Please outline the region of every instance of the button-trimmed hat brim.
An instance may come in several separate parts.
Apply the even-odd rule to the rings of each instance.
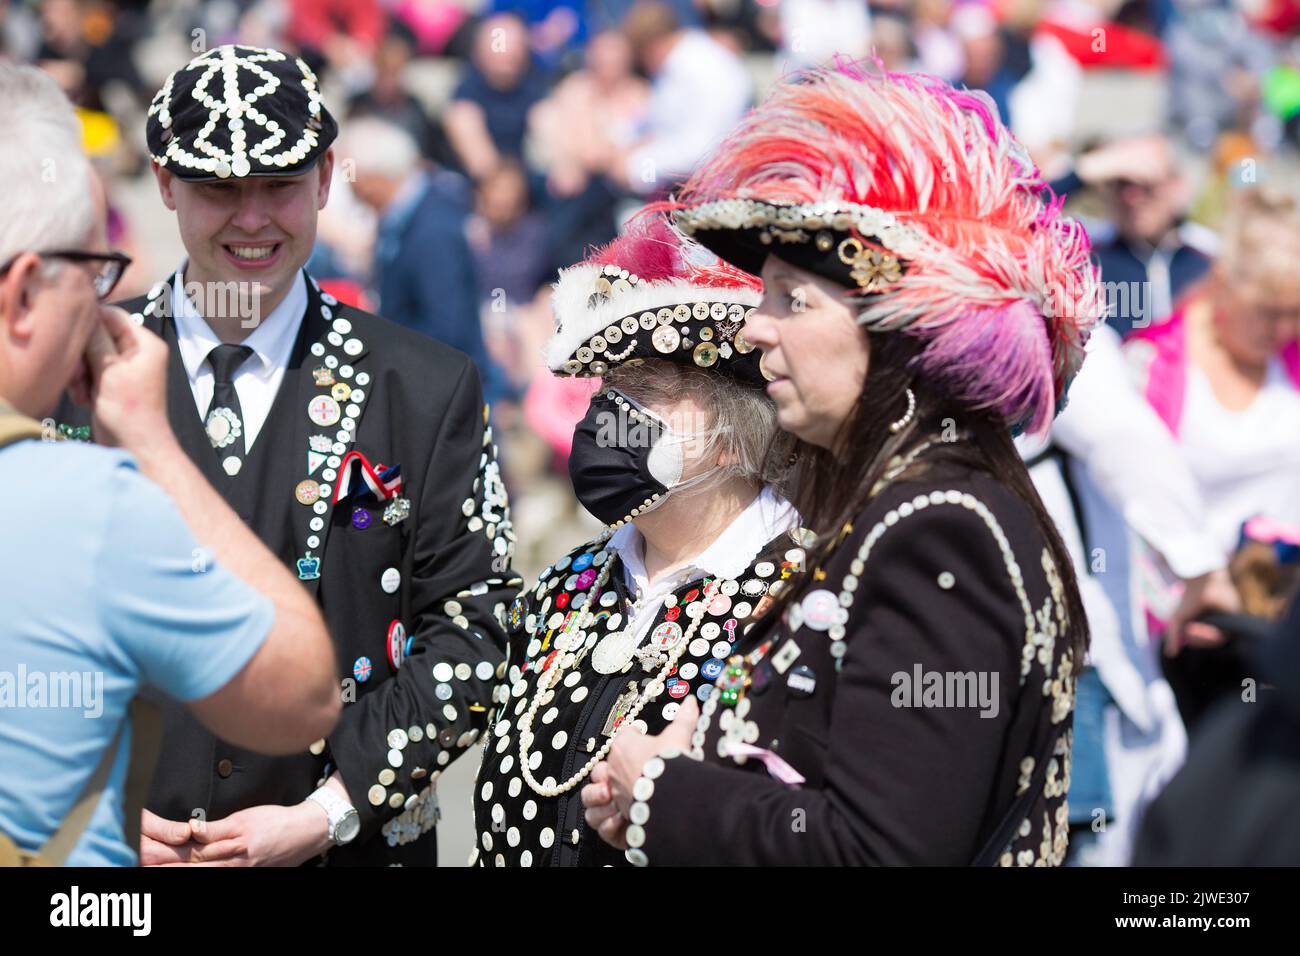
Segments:
[[[329,147],[327,146],[292,168],[276,168],[263,171],[251,171],[242,177],[233,175],[222,177],[202,171],[186,169],[170,162],[163,163],[154,155],[151,159],[178,179],[191,183],[236,182],[257,178],[288,178],[302,176],[316,169],[319,161],[323,158]]]

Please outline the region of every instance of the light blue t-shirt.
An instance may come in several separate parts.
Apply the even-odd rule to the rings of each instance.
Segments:
[[[169,498],[136,470],[131,457],[121,452],[70,442],[22,441],[0,450],[0,492],[5,500],[0,538],[0,827],[21,849],[39,850],[73,806],[142,686],[151,686],[185,703],[208,696],[229,682],[255,654],[274,624],[273,605],[215,561],[210,551],[198,544]],[[67,865],[135,865],[137,857],[124,840],[122,796],[130,749],[129,728],[124,728],[109,784]]]

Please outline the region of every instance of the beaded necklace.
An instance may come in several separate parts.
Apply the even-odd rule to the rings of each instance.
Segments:
[[[659,671],[639,694],[619,725],[599,749],[568,779],[550,788],[535,779],[529,759],[529,750],[534,737],[532,729],[537,712],[567,670],[581,659],[577,652],[586,642],[588,629],[594,625],[593,608],[614,564],[613,555],[606,549],[606,560],[572,631],[556,638],[557,656],[539,678],[537,687],[526,711],[518,722],[520,770],[527,785],[540,796],[557,797],[570,790],[584,779],[608,753],[619,733],[633,722],[644,707],[663,692],[667,678],[692,640],[721,581],[717,579],[706,582],[704,594],[694,610],[688,605],[686,612],[692,620],[686,631],[666,650],[666,657]],[[633,631],[633,619],[629,618],[626,628],[619,634],[614,646],[632,644],[622,668],[634,658],[637,640]],[[600,645],[591,654],[594,666]],[[606,655],[611,664],[613,653],[623,654],[621,650]]]

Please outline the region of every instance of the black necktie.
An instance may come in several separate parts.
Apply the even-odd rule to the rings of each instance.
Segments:
[[[214,347],[207,357],[215,375],[213,397],[205,420],[205,428],[210,441],[222,461],[227,473],[233,476],[240,468],[244,451],[242,411],[233,381],[234,374],[253,352],[250,347],[230,344],[224,344]]]

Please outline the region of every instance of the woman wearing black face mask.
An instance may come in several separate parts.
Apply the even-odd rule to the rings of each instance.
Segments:
[[[609,530],[554,562],[510,607],[508,676],[498,693],[474,796],[479,865],[622,865],[628,861],[586,827],[579,795],[589,773],[621,733],[661,732],[687,698],[709,691],[731,650],[801,566],[804,555],[796,513],[771,486],[766,461],[779,461],[775,409],[764,392],[757,354],[739,331],[762,292],[755,278],[703,255],[658,218],[641,218],[618,240],[562,274],[552,299],[559,326],[547,349],[548,365],[560,374],[598,376],[604,381],[575,432],[569,468],[577,497]]]

